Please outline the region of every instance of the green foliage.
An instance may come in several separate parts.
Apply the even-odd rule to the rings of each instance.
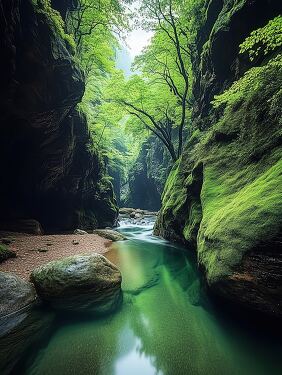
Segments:
[[[258,56],[262,54],[266,55],[270,52],[282,47],[282,16],[278,16],[267,23],[267,25],[252,32],[248,38],[240,45],[240,53],[247,52],[249,56],[251,61],[252,61]]]
[[[76,46],[74,39],[72,35],[65,32],[65,24],[59,12],[52,8],[51,5],[51,0],[32,0],[36,10],[39,14],[41,14],[45,15],[51,27],[62,37],[71,48],[74,53]]]
[[[190,140],[177,168],[177,176],[172,172],[163,197],[163,206],[159,221],[166,230],[177,232],[180,228],[182,240],[186,238],[191,243],[195,237],[193,233],[200,220],[200,226],[197,238],[197,250],[200,264],[206,269],[208,281],[211,284],[233,273],[245,253],[278,236],[282,224],[281,217],[282,173],[281,148],[279,141],[282,135],[281,118],[282,96],[282,77],[281,56],[277,55],[265,65],[257,68],[257,80],[245,81],[242,88],[232,95],[226,95],[224,101],[225,109],[221,118],[209,131],[196,135],[198,142]],[[195,188],[192,184],[195,166],[203,163],[203,184],[200,191],[200,206],[194,196]]]
[[[77,0],[75,8],[69,11],[67,19],[67,23],[68,29],[74,36],[79,54],[84,54],[86,49],[88,49],[89,43],[94,35],[104,30],[110,31],[110,33],[121,38],[123,37],[125,32],[129,27],[129,23],[130,13],[127,7],[127,0],[101,0],[97,1],[89,0]]]
[[[271,76],[271,73],[277,71],[282,75],[282,55],[280,54],[274,58],[269,61],[266,65],[261,66],[252,68],[247,71],[242,78],[234,82],[230,88],[226,90],[223,94],[215,96],[212,103],[215,108],[217,108],[223,104],[234,105],[240,101],[245,99],[252,95],[256,92],[263,89],[263,88],[266,83],[267,77]]]

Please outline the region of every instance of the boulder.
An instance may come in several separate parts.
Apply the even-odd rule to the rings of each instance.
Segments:
[[[4,375],[11,373],[17,363],[19,362],[26,350],[45,334],[50,327],[53,319],[53,313],[42,311],[36,295],[35,290],[32,284],[19,278],[18,276],[8,273],[0,272],[0,373]]]
[[[123,207],[119,209],[119,213],[122,214],[128,214],[128,215],[134,211],[135,211],[134,208]]]
[[[83,235],[88,234],[86,231],[79,229],[75,229],[73,233],[76,235]]]
[[[7,259],[16,257],[16,252],[7,248],[5,245],[1,245],[0,243],[0,263],[6,260]]]
[[[16,275],[4,272],[0,272],[0,318],[6,315],[10,314],[27,306],[33,303],[36,299],[36,295],[35,290],[32,284],[23,280]]]
[[[121,275],[117,267],[110,262],[103,255],[93,253],[93,255],[78,255],[50,262],[35,269],[31,275],[31,280],[34,284],[37,292],[41,299],[49,304],[56,309],[73,311],[78,312],[93,312],[99,314],[109,312],[116,308],[121,300]]]
[[[16,219],[12,220],[8,220],[2,221],[0,222],[0,226],[1,230],[9,231],[13,232],[26,233],[30,234],[39,235],[43,234],[43,230],[41,225],[37,220],[33,219]]]
[[[110,240],[115,241],[120,241],[128,239],[125,236],[118,232],[110,229],[97,229],[93,231],[93,233]]]

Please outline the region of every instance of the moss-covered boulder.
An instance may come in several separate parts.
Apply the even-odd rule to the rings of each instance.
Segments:
[[[31,280],[34,284],[37,292],[41,299],[49,304],[56,309],[80,312],[93,312],[99,314],[109,312],[118,306],[121,298],[121,275],[117,267],[107,260],[104,256],[97,254],[91,255],[78,255],[51,262],[37,268],[31,273]]]
[[[125,236],[117,231],[109,229],[97,229],[93,231],[93,233],[110,240],[115,242],[116,241],[122,241],[127,239]]]
[[[12,250],[9,249],[6,245],[2,244],[0,244],[0,263],[10,258],[12,258],[16,257],[16,252]]]

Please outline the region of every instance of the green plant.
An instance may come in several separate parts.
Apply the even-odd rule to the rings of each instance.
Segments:
[[[277,17],[269,21],[266,26],[253,31],[245,40],[240,46],[240,54],[247,52],[251,61],[261,54],[267,55],[268,53],[277,49],[282,46],[282,16],[277,16]]]
[[[76,46],[76,44],[72,35],[65,32],[65,24],[60,14],[57,10],[53,9],[51,5],[51,0],[32,0],[33,3],[37,12],[37,13],[42,14],[46,17],[51,27],[53,27],[56,32],[60,35],[71,48],[73,53],[74,53]]]

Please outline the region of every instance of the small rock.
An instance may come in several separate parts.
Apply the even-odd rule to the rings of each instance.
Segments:
[[[12,239],[8,238],[2,238],[1,241],[3,244],[8,245],[12,243],[14,241]]]
[[[77,235],[84,235],[89,234],[85,231],[80,229],[75,229],[73,233]]]
[[[43,253],[48,251],[48,249],[46,248],[41,248],[37,249],[38,252],[42,252]]]
[[[114,230],[110,229],[97,229],[93,231],[93,233],[105,238],[113,241],[117,241],[126,240],[127,238],[123,235],[120,233]]]
[[[74,245],[78,245],[79,243],[80,242],[76,240],[72,240],[72,244]]]
[[[50,242],[49,242],[45,244],[47,245],[45,246],[52,246],[54,244]]]

